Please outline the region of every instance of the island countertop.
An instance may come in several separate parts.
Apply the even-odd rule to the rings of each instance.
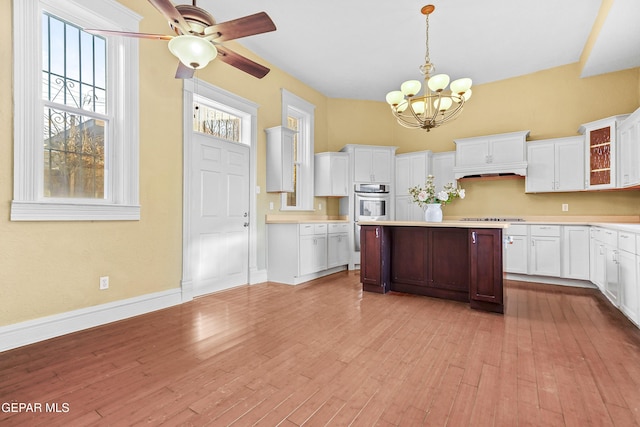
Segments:
[[[405,221],[383,220],[376,221],[358,221],[358,225],[389,226],[422,227],[434,227],[457,228],[471,228],[494,229],[505,229],[509,227],[511,223],[499,221],[494,222],[488,221],[446,221],[438,222],[416,221]]]

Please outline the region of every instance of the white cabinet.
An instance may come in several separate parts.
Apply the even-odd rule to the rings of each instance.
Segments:
[[[345,269],[348,262],[349,238],[348,234],[349,222],[338,222],[329,225],[339,224],[338,228],[332,227],[333,233],[329,235],[329,227],[327,223],[267,223],[267,279],[271,281],[295,285],[328,274]],[[330,240],[329,236],[339,236],[339,238]]]
[[[579,136],[539,141],[527,142],[527,159],[526,192],[578,191],[584,189],[584,140],[583,136]]]
[[[593,263],[591,280],[615,306],[618,306],[619,284],[618,259],[618,232],[614,230],[598,227],[594,227],[593,231],[593,235],[595,247],[593,253],[592,261]]]
[[[396,147],[383,147],[359,145],[348,145],[340,151],[351,152],[353,157],[353,181],[357,183],[383,183],[390,184],[392,180],[393,162]]]
[[[505,272],[509,273],[528,274],[529,249],[528,226],[521,224],[512,224],[505,232],[507,239],[507,245],[505,245]]]
[[[617,166],[617,137],[618,125],[629,115],[621,115],[607,118],[584,124],[579,128],[579,132],[585,135],[585,188],[589,190],[599,189],[616,188]]]
[[[345,223],[330,223],[328,226],[328,239],[327,262],[327,268],[330,268],[343,265],[347,265],[349,263],[350,253],[349,234],[348,236],[349,228],[349,224]]]
[[[327,224],[300,224],[299,227],[299,246],[300,250],[299,255],[299,275],[302,276],[321,271],[327,269]]]
[[[271,128],[265,129],[267,135],[266,146],[266,192],[294,192],[293,170],[294,152],[294,138],[297,132],[285,127],[279,126]]]
[[[619,145],[618,158],[619,171],[618,178],[618,187],[624,187],[640,185],[640,108],[619,124],[618,140]]]
[[[442,189],[445,184],[456,182],[454,171],[456,156],[455,151],[445,152],[433,153],[431,157],[431,161],[430,174],[434,176],[434,184],[437,189]]]
[[[586,226],[563,226],[563,232],[561,244],[562,248],[562,277],[572,279],[585,280],[589,280],[590,276],[590,227]]]
[[[560,231],[560,226],[554,225],[530,225],[530,267],[529,272],[533,275],[539,275],[560,277],[561,273]]]
[[[315,197],[344,197],[349,195],[348,186],[349,157],[347,153],[337,152],[327,152],[315,154],[314,177]]]
[[[456,147],[456,162],[454,173],[456,178],[472,175],[502,173],[515,173],[526,176],[527,163],[526,158],[526,139],[529,134],[529,130],[523,131],[493,135],[460,139],[454,140]]]
[[[638,265],[639,259],[636,247],[636,235],[625,231],[620,231],[618,234],[618,255],[619,302],[621,311],[631,320],[636,324],[640,324],[640,296],[638,278]]]
[[[431,151],[418,152],[396,155],[395,160],[395,220],[401,220],[418,221],[424,218],[424,210],[414,203],[412,199],[409,195],[409,188],[418,185],[424,185],[429,171],[429,167],[431,159]]]

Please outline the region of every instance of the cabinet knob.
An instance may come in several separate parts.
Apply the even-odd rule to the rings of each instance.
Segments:
[[[475,244],[476,244],[477,238],[477,234],[474,230],[472,233],[472,243]]]

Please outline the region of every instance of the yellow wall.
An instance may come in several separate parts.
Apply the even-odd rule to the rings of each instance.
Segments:
[[[0,118],[0,214],[0,326],[146,294],[179,287],[182,267],[182,82],[173,78],[177,60],[168,52],[165,42],[142,40],[140,44],[140,193],[142,216],[141,221],[87,222],[10,222],[9,215],[13,178],[12,64],[6,61],[0,66]],[[263,129],[281,124],[281,87],[316,105],[316,152],[338,150],[347,144],[397,145],[400,153],[428,149],[439,151],[453,150],[453,138],[526,129],[531,129],[532,139],[572,135],[581,123],[616,114],[630,112],[640,105],[640,73],[638,69],[587,79],[578,79],[578,65],[567,66],[497,83],[478,86],[462,117],[448,126],[428,133],[406,130],[394,123],[384,102],[329,99],[274,67],[266,78],[257,80],[216,60],[196,76],[258,104],[258,186],[265,188],[265,138]],[[560,203],[569,203],[571,215],[616,214],[640,214],[637,192],[552,195],[525,195],[522,180],[466,183],[468,198],[446,207],[445,215],[489,215],[558,214]],[[279,213],[280,196],[262,191],[258,198],[258,268],[264,268],[264,214]],[[136,0],[120,0],[125,5],[143,16],[140,31],[159,32],[166,30],[166,22],[148,2]],[[0,56],[8,59],[12,54],[11,1],[0,2]],[[338,213],[336,200],[316,199],[324,207],[315,213]],[[110,275],[110,290],[98,291],[98,277]],[[228,46],[265,64],[267,63],[235,43]],[[273,202],[277,210],[268,211],[269,202]]]

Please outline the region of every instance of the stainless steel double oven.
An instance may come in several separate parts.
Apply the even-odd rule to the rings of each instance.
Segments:
[[[357,222],[364,221],[386,220],[390,219],[390,201],[389,186],[382,184],[356,184],[354,189],[355,195],[354,199],[355,227],[354,243],[356,252],[360,250],[360,227]]]

